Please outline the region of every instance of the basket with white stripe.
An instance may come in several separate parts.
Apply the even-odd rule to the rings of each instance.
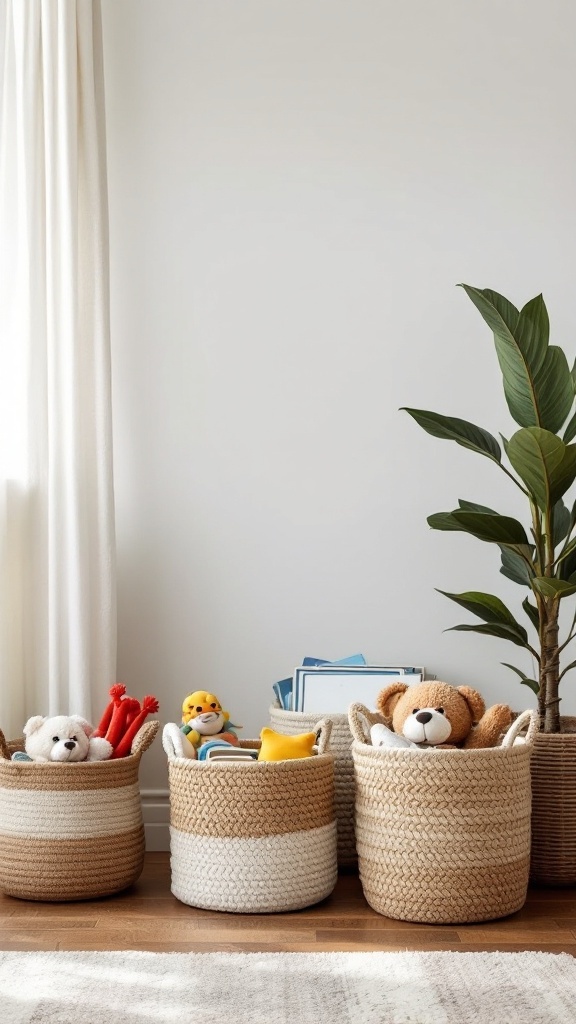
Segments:
[[[334,764],[335,786],[335,811],[337,823],[337,854],[339,867],[352,868],[357,864],[354,815],[355,811],[355,794],[354,771],[351,748],[352,738],[347,714],[331,714],[330,718],[332,725],[330,744],[335,760]],[[274,730],[289,735],[307,732],[313,730],[316,719],[312,713],[284,710],[277,703],[270,706],[270,725]],[[378,721],[385,721],[379,716]]]
[[[332,724],[325,719],[316,726],[319,733],[317,753],[310,757],[273,762],[257,761],[246,763],[196,761],[177,756],[168,730],[164,732],[163,741],[169,764],[172,893],[183,903],[205,909],[243,913],[279,912],[303,908],[318,902],[331,894],[337,879],[336,824],[334,813],[334,757],[327,750]],[[261,742],[246,740],[239,745],[257,750]]]
[[[131,753],[127,757],[104,761],[65,763],[11,761],[11,753],[23,749],[23,740],[7,742],[0,730],[0,891],[8,895],[30,900],[61,901],[88,899],[118,892],[135,882],[142,872],[145,845],[138,776],[141,755],[152,743],[160,724],[153,721],[144,724],[133,740]]]

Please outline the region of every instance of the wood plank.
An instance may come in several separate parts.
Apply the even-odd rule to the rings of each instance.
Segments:
[[[143,875],[137,883],[121,894],[96,900],[52,904],[0,896],[0,948],[21,950],[62,949],[145,949],[153,951],[278,951],[412,950],[507,951],[538,950],[576,954],[576,889],[530,889],[524,909],[499,921],[467,925],[440,925],[395,921],[377,913],[365,903],[358,874],[348,872],[340,875],[334,894],[317,906],[279,914],[230,914],[187,907],[170,893],[170,866],[167,852],[147,853]]]
[[[457,930],[445,928],[434,928],[430,926],[419,931],[399,929],[385,929],[379,930],[368,927],[364,929],[326,929],[322,928],[316,930],[316,939],[321,943],[340,944],[347,947],[350,942],[355,944],[390,945],[406,947],[408,940],[411,949],[416,942],[419,946],[437,942],[448,943],[458,947],[460,940]]]
[[[498,946],[500,941],[521,945],[536,941],[541,947],[556,943],[572,943],[576,940],[573,932],[568,929],[553,928],[547,931],[539,930],[535,932],[527,928],[523,929],[505,928],[496,929],[466,928],[458,928],[457,933],[461,942],[488,943]]]
[[[58,943],[56,938],[50,939],[45,939],[35,938],[32,940],[26,938],[21,941],[10,939],[0,936],[0,950],[5,951],[33,952],[42,951],[55,951],[59,948]]]
[[[40,917],[12,917],[2,923],[2,932],[6,934],[18,931],[34,934],[40,931],[50,931],[62,929],[94,929],[97,923],[97,918],[82,918],[77,916],[51,918],[50,920]]]
[[[204,936],[210,943],[227,942],[232,941],[236,943],[251,942],[255,940],[254,929],[245,929],[227,928],[225,919],[218,930],[204,931],[194,922],[189,923],[166,921],[136,921],[130,918],[116,920],[108,919],[99,921],[94,931],[94,941],[116,943],[119,939],[140,942],[150,940],[167,944],[176,941],[204,942]],[[289,941],[293,943],[311,941],[315,939],[315,928],[308,929],[292,929],[289,934]],[[264,933],[264,941],[273,943],[286,941],[287,929],[268,927]]]

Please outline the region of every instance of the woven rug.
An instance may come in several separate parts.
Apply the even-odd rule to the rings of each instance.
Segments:
[[[0,1021],[5,1024],[182,1024],[186,1021],[208,1024],[571,1024],[576,1021],[576,960],[566,954],[413,952],[399,953],[156,953],[130,952],[0,952]]]

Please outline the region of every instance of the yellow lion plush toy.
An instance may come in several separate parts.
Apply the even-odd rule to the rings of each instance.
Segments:
[[[237,725],[233,726],[228,712],[223,710],[217,697],[205,691],[196,691],[186,697],[182,706],[182,721],[181,730],[195,749],[211,739],[218,738],[239,747],[239,740],[234,730],[242,727]]]

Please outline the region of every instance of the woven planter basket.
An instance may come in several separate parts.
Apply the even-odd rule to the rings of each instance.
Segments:
[[[471,750],[378,749],[366,743],[364,721],[372,724],[375,716],[358,703],[349,709],[356,783],[356,832],[361,882],[367,902],[379,913],[395,919],[418,922],[452,924],[490,920],[508,915],[521,908],[527,895],[530,849],[530,758],[537,720],[534,712],[524,712],[512,725],[499,748]],[[525,744],[513,745],[514,739],[525,725],[529,725]]]
[[[206,909],[244,913],[276,912],[299,909],[318,902],[331,894],[337,879],[336,830],[333,805],[334,789],[334,758],[327,750],[331,724],[325,720],[316,727],[320,729],[317,756],[277,762],[207,763],[175,756],[170,736],[165,732],[163,741],[169,764],[172,893],[185,904]],[[240,746],[259,749],[260,741],[242,741]]]
[[[574,885],[576,881],[576,717],[561,717],[562,732],[557,734],[536,733],[532,761],[532,840],[531,879],[537,883],[556,886]]]
[[[335,797],[335,810],[337,825],[337,857],[339,867],[354,867],[357,862],[357,857],[354,826],[354,770],[351,751],[352,737],[347,714],[330,714],[332,729],[330,740],[330,748],[334,755]],[[317,715],[283,710],[277,705],[272,705],[269,710],[271,727],[280,733],[292,735],[313,731],[316,727]]]
[[[145,723],[135,737],[129,757],[105,761],[66,763],[29,763],[10,760],[11,752],[24,749],[23,740],[7,742],[0,731],[0,891],[8,895],[29,900],[62,901],[89,899],[119,892],[136,881],[142,871],[145,846],[138,777],[141,756],[153,740],[159,727],[159,721]]]

